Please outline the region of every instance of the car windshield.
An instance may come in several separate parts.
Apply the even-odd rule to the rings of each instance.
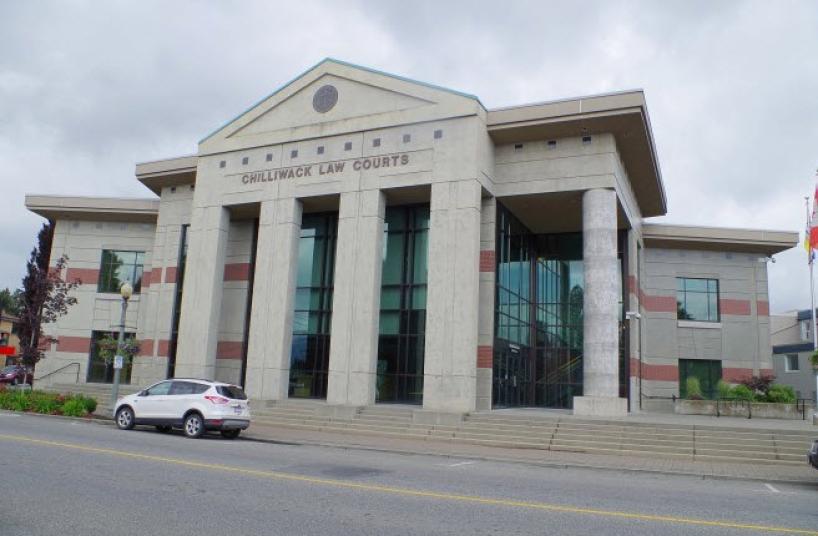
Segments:
[[[17,370],[17,366],[11,365],[13,366],[8,366],[2,369],[2,373],[9,373],[14,372]]]
[[[220,385],[216,387],[217,392],[222,396],[232,399],[241,400],[247,400],[247,396],[241,388],[237,386]]]

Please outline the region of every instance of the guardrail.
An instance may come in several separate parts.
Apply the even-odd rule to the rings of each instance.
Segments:
[[[79,383],[79,376],[81,369],[81,364],[78,362],[72,362],[51,372],[44,375],[39,378],[33,378],[32,385],[34,381],[40,381],[51,376],[56,374],[70,367],[77,366],[75,383]]]

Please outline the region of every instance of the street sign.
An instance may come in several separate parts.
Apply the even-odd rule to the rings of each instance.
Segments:
[[[122,355],[116,355],[114,359],[114,369],[122,369],[123,365],[124,359]]]

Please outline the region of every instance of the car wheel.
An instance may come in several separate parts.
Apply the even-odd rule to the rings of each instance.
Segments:
[[[205,431],[204,421],[200,413],[192,412],[184,419],[183,430],[186,436],[190,438],[199,438]]]
[[[166,425],[158,425],[157,427],[156,425],[156,430],[161,433],[165,433],[166,434],[171,432],[172,430],[172,426]]]
[[[241,431],[242,430],[236,429],[233,429],[229,430],[222,430],[220,433],[223,438],[228,439],[236,439],[239,435]]]
[[[119,429],[124,430],[130,430],[134,428],[135,422],[133,411],[129,406],[125,406],[118,409],[116,413],[115,420],[117,425]]]

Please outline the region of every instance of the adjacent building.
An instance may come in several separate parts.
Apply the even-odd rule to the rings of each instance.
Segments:
[[[125,371],[125,380],[141,385],[173,376],[214,378],[242,384],[253,399],[315,398],[340,407],[381,403],[415,404],[432,411],[457,413],[519,406],[570,408],[576,413],[609,415],[666,405],[690,376],[699,376],[707,391],[720,378],[732,380],[771,369],[767,259],[797,243],[797,233],[652,224],[648,219],[667,213],[666,197],[643,92],[633,91],[487,110],[475,96],[330,59],[323,61],[201,140],[196,155],[136,164],[136,178],[154,195],[145,199],[27,196],[27,208],[57,223],[51,258],[68,254],[67,279],[81,279],[77,305],[52,328],[55,341],[39,369],[54,370],[69,362],[79,362],[87,382],[110,382],[111,368],[95,356],[94,340],[119,325],[119,285],[128,280],[135,288],[125,328],[141,342],[141,353]]]
[[[771,333],[774,373],[776,377],[776,383],[792,386],[798,398],[816,401],[816,374],[811,362],[811,356],[814,352],[812,313],[808,310],[792,311],[771,316]]]

